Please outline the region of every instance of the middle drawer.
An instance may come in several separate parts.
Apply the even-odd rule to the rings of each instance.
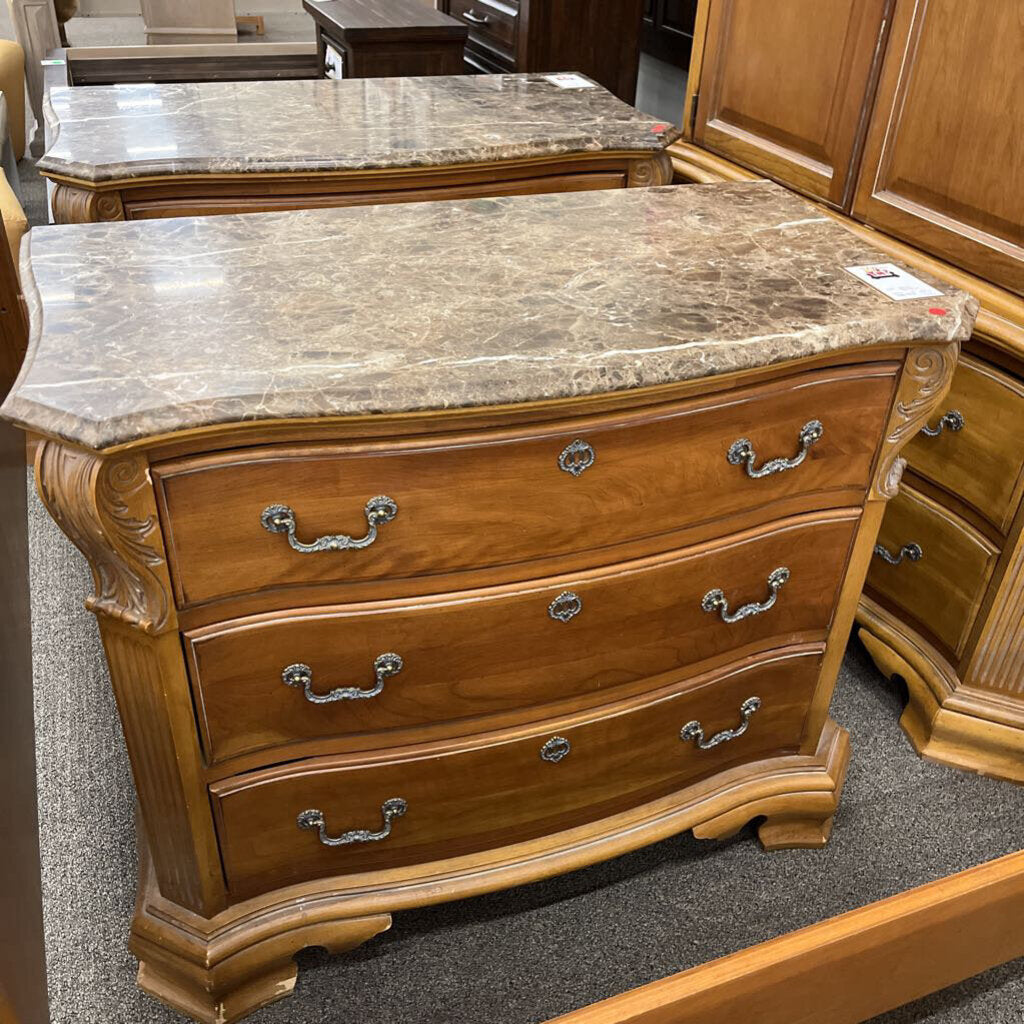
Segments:
[[[547,716],[536,708],[589,694],[580,707],[614,698],[609,691],[747,646],[821,640],[825,636],[860,512],[846,509],[797,517],[715,542],[597,570],[522,584],[415,599],[306,609],[247,618],[189,631],[184,637],[207,759],[213,763],[262,749],[330,737],[346,737],[349,750],[393,746],[396,732],[434,726],[429,736],[474,732],[480,718],[521,711],[519,719]],[[720,602],[704,598],[720,590]]]

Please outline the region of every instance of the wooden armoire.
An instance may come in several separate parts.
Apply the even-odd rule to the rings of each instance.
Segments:
[[[721,181],[767,176],[821,203],[825,209],[904,263],[922,268],[974,293],[983,305],[973,337],[964,350],[942,413],[911,442],[900,495],[888,509],[858,617],[861,637],[882,672],[905,679],[910,699],[900,723],[923,756],[1000,777],[1024,782],[1024,58],[1024,4],[1019,0],[828,0],[700,0],[686,101],[684,138],[672,148],[677,181]]]

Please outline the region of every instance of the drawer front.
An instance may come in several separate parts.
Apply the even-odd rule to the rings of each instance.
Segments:
[[[1024,384],[976,358],[962,356],[955,373],[949,394],[927,427],[935,435],[920,434],[911,442],[905,453],[914,470],[955,494],[1005,532],[1019,505],[1024,484]]]
[[[510,56],[514,56],[517,48],[517,31],[518,15],[514,8],[497,0],[450,0],[449,6],[450,14],[469,26],[471,39],[488,47],[497,48]]]
[[[806,508],[861,504],[890,402],[895,364],[814,373],[625,417],[606,417],[537,428],[532,434],[493,433],[455,436],[399,446],[259,448],[153,466],[179,604],[186,606],[229,595],[313,582],[395,581],[491,567],[513,567],[520,578],[537,572],[520,564],[594,551],[593,565],[618,561],[608,547],[639,540],[664,550],[674,546],[671,532],[754,509],[764,521],[777,518],[780,500]],[[751,478],[748,462],[730,462],[728,452],[742,436],[749,437],[756,473],[768,458],[807,455],[794,469]],[[300,552],[291,542],[307,544],[330,535],[349,535],[364,545],[355,549]],[[823,437],[807,446],[799,441],[804,427],[816,419],[824,423]],[[273,514],[269,524],[294,535],[264,527],[265,509],[289,507],[293,516]],[[377,510],[387,521],[368,527]],[[376,495],[393,500],[368,506]]]
[[[885,597],[911,615],[950,651],[959,656],[963,651],[998,557],[998,550],[975,530],[941,505],[904,484],[898,496],[889,503],[879,534],[878,543],[897,564],[892,564],[876,549],[868,576],[868,588]]]
[[[777,523],[722,542],[555,580],[404,602],[355,605],[257,617],[187,632],[185,640],[208,760],[215,762],[263,748],[327,737],[349,737],[348,749],[394,746],[396,730],[439,725],[429,736],[479,730],[481,717],[519,711],[518,719],[552,717],[537,708],[587,694],[592,704],[614,699],[608,692],[751,644],[778,647],[795,640],[824,640],[859,513],[840,512]],[[753,604],[752,615],[726,622],[721,607],[704,610],[703,598],[718,588],[726,598],[725,616],[734,619],[740,606]],[[773,590],[768,577],[782,566],[790,576]],[[422,739],[421,732],[399,742]]]
[[[668,794],[730,765],[795,751],[801,740],[806,714],[820,668],[820,650],[780,653],[757,665],[721,674],[688,691],[602,709],[589,718],[553,719],[531,730],[457,749],[394,751],[372,763],[340,758],[319,758],[215,783],[211,788],[226,875],[233,896],[240,897],[306,879],[420,863],[506,845],[591,822]],[[389,835],[380,839],[324,846],[317,827],[299,828],[302,811],[321,811],[326,838],[338,838],[350,830],[387,831],[384,806],[391,800],[405,801],[405,813],[391,818]],[[701,750],[719,731],[739,731],[746,718],[748,727],[738,737]],[[693,720],[699,723],[704,737],[682,739],[680,730]],[[745,704],[752,697],[759,698],[760,708]]]

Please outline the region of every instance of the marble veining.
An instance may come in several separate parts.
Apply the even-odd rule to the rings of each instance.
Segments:
[[[21,268],[31,319],[30,350],[22,374],[0,412],[25,427],[99,449],[195,427],[262,419],[430,410],[577,396],[699,378],[862,345],[968,338],[978,306],[975,299],[919,272],[942,297],[895,302],[843,270],[848,266],[891,261],[815,207],[768,182],[574,193],[285,213],[34,228]]]
[[[600,86],[563,89],[540,75],[516,74],[377,79],[224,82],[73,87],[50,90],[47,116],[54,142],[37,166],[43,171],[92,182],[161,175],[213,173],[261,173],[426,167],[598,151],[657,152],[679,137],[679,130],[632,108]]]

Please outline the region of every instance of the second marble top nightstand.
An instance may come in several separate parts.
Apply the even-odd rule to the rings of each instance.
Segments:
[[[520,74],[410,78],[145,84],[50,89],[48,100],[53,143],[37,166],[54,183],[53,212],[57,223],[134,219],[616,188],[670,183],[673,171],[665,147],[679,135],[678,129],[634,110],[601,87],[577,75],[569,88],[554,83],[549,76]]]

